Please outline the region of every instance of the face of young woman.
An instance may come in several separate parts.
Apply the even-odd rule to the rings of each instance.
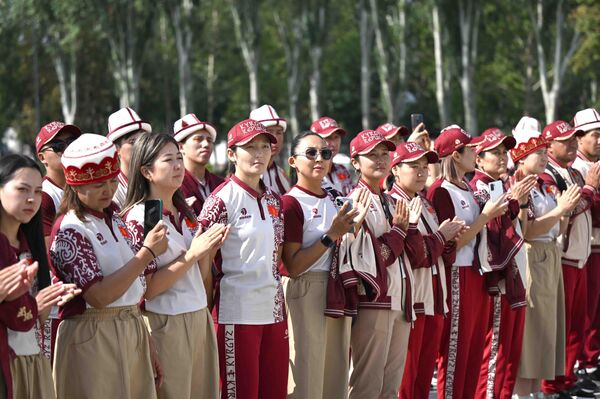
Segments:
[[[497,179],[503,174],[507,172],[508,156],[508,152],[504,144],[501,144],[491,150],[485,151],[479,154],[476,161],[479,169]]]
[[[271,155],[271,144],[267,137],[261,134],[262,135],[257,136],[245,145],[236,147],[235,151],[236,152],[229,150],[230,159],[234,161],[236,166],[236,175],[240,177],[239,173],[251,177],[261,176],[266,171]]]
[[[358,162],[353,161],[353,165],[357,166],[361,173],[361,175],[365,180],[374,181],[379,181],[388,175],[390,168],[390,156],[388,151],[384,144],[379,144],[367,154],[358,156]]]
[[[214,143],[209,132],[205,130],[201,130],[201,131],[194,133],[187,138],[181,146],[181,152],[185,158],[195,163],[203,165],[207,165],[214,149]]]
[[[41,205],[42,191],[42,176],[36,169],[30,168],[21,168],[15,172],[13,178],[0,188],[1,217],[6,217],[11,218],[21,223],[28,223],[38,211]]]
[[[392,168],[392,172],[395,177],[396,183],[402,188],[409,193],[416,193],[421,191],[424,189],[428,176],[428,162],[425,156],[415,161],[404,163],[400,163]]]
[[[284,138],[284,130],[282,126],[276,125],[278,126],[270,126],[266,128],[267,131],[273,135],[274,135],[277,141],[275,144],[271,144],[272,156],[273,157],[277,157],[279,154],[283,146]]]
[[[151,186],[154,186],[162,190],[166,189],[175,192],[182,184],[184,176],[183,157],[176,145],[172,143],[166,143],[158,153],[150,168],[143,168],[144,177],[149,181]]]
[[[102,182],[73,187],[75,190],[80,201],[89,208],[96,211],[101,211],[110,206],[118,185],[118,181],[116,177]]]
[[[461,169],[463,173],[467,173],[475,171],[475,163],[476,155],[474,147],[470,146],[465,146],[462,154],[457,152],[456,151],[457,156],[456,158],[457,166]]]
[[[596,129],[589,131],[583,136],[578,139],[578,149],[585,155],[591,158],[596,158],[600,156],[600,129]]]
[[[331,160],[324,160],[321,154],[322,149],[329,149],[327,143],[322,138],[312,135],[310,135],[302,139],[295,150],[294,155],[289,160],[290,166],[295,168],[299,179],[306,179],[312,182],[321,182],[324,177],[327,173],[330,167]],[[315,159],[311,159],[305,155],[307,150],[317,150],[318,153]]]
[[[332,134],[326,138],[325,139],[329,148],[332,152],[333,156],[336,156],[339,152],[339,151],[341,144],[341,138],[340,134],[336,132]]]
[[[530,154],[521,160],[522,168],[526,175],[535,174],[539,174],[543,173],[545,169],[548,162],[548,156],[546,148],[541,148]]]

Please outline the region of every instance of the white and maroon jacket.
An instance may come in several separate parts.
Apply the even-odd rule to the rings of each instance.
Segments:
[[[594,197],[594,204],[592,207],[592,232],[591,253],[600,253],[600,207],[596,207],[596,203],[600,202],[600,194],[596,190]],[[584,180],[589,170],[595,162],[588,159],[585,155],[578,151],[576,158],[572,165],[573,168],[580,172]]]
[[[45,176],[42,185],[42,200],[41,205],[42,217],[42,221],[44,232],[44,236],[49,236],[52,230],[55,218],[61,203],[64,192],[65,191],[47,176]]]
[[[94,284],[120,269],[134,257],[132,238],[125,223],[115,211],[114,206],[102,212],[86,209],[83,220],[79,219],[72,210],[58,218],[55,222],[51,236],[50,256],[52,272],[64,283],[74,283],[83,293],[67,303],[60,311],[61,320],[82,313],[91,306],[84,301],[83,294]],[[106,307],[112,307],[136,305],[140,303],[145,291],[145,277],[141,274],[131,285],[123,295]]]
[[[391,217],[394,213],[395,200],[386,193],[377,194],[368,185],[360,179],[355,189],[364,188],[368,189],[372,197],[370,206],[356,239],[352,240],[352,235],[346,233],[342,242],[342,249],[349,244],[353,254],[369,251],[374,253],[364,255],[365,262],[358,259],[352,259],[351,264],[353,271],[358,278],[359,308],[389,309],[399,311],[404,311],[405,317],[408,321],[414,320],[416,316],[414,312],[412,287],[413,283],[413,275],[404,249],[405,241],[412,240],[418,242],[418,232],[416,224],[409,226],[407,234],[399,227],[392,224]],[[365,247],[356,249],[357,245]],[[344,269],[341,274],[347,273]]]
[[[571,167],[564,168],[559,165],[550,155],[546,172],[539,176],[549,187],[559,190],[557,181],[551,171],[552,169],[558,172],[567,185],[576,184],[582,188],[582,195],[579,203],[571,215],[567,229],[558,239],[559,248],[562,250],[562,264],[579,268],[583,268],[591,252],[591,244],[592,224],[591,209],[596,189],[585,184],[583,177],[578,171]]]
[[[145,310],[159,314],[168,315],[175,315],[197,311],[207,307],[207,297],[198,263],[194,264],[169,288],[155,297],[144,302]],[[186,216],[186,210],[179,207],[177,224],[175,220],[174,215],[167,210],[163,210],[163,221],[167,229],[168,247],[166,251],[155,259],[156,264],[151,265],[146,274],[153,273],[159,269],[169,265],[175,261],[182,255],[186,253],[199,227],[197,221]],[[139,251],[143,245],[144,235],[144,216],[145,206],[143,202],[131,208],[126,215],[126,223],[132,238],[134,250]],[[191,208],[187,212],[192,213]]]
[[[275,160],[267,169],[263,174],[262,179],[265,185],[273,192],[281,196],[285,194],[290,188],[290,184],[287,176],[284,170],[276,164]]]
[[[419,243],[417,238],[417,245],[414,249],[412,243],[407,242],[405,246],[407,250],[408,256],[414,279],[413,291],[414,295],[414,308],[416,314],[435,315],[444,315],[448,312],[447,299],[447,293],[444,262],[442,257],[447,243],[445,238],[438,230],[439,226],[437,215],[431,205],[422,195],[418,194],[423,203],[423,208],[417,228],[423,242]],[[394,183],[390,195],[398,201],[404,201],[408,206],[412,199],[401,187]],[[448,250],[453,250],[449,244]]]
[[[205,230],[215,223],[230,224],[230,231],[228,237],[215,258],[215,265],[217,269],[215,302],[217,307],[218,324],[235,324],[262,325],[285,321],[284,297],[279,268],[279,261],[284,232],[283,217],[280,197],[267,188],[260,194],[236,177],[232,175],[206,199],[198,221]]]
[[[350,193],[354,185],[352,179],[352,177],[346,167],[342,164],[332,163],[331,169],[327,175],[324,178],[322,182],[322,187],[327,190],[335,190],[341,194],[341,195],[346,196]]]
[[[113,198],[113,202],[116,203],[119,209],[123,209],[126,200],[128,185],[128,178],[120,171],[117,176],[118,184],[117,189],[115,193]]]

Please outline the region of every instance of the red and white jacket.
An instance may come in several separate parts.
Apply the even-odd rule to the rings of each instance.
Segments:
[[[273,192],[281,196],[288,192],[290,188],[290,184],[287,176],[284,170],[276,164],[275,160],[267,169],[263,174],[262,179],[264,184]]]
[[[211,192],[224,182],[224,179],[205,170],[204,183],[200,181],[187,170],[186,170],[183,182],[180,189],[185,198],[187,203],[194,211],[198,215],[199,215],[204,202]]]
[[[342,195],[347,196],[351,192],[354,185],[351,174],[343,164],[332,163],[331,168],[329,172],[324,178],[322,182],[322,187],[328,190],[334,189]]]
[[[42,185],[42,201],[41,205],[42,217],[42,221],[44,232],[44,236],[49,236],[51,233],[55,218],[61,203],[64,192],[65,191],[47,176],[45,176]]]
[[[592,232],[591,253],[600,253],[600,207],[593,206],[592,211]],[[589,170],[595,162],[588,159],[585,155],[578,151],[577,156],[571,167],[580,172],[584,180]],[[600,200],[600,194],[597,189],[594,195],[594,203],[598,203]]]

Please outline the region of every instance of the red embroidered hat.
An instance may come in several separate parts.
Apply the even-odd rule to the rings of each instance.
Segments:
[[[385,139],[389,139],[398,133],[403,137],[409,136],[411,132],[406,126],[400,125],[402,126],[397,126],[391,123],[386,123],[376,128],[376,131],[384,135]]]
[[[592,130],[600,129],[600,115],[596,110],[592,108],[588,108],[577,112],[573,120],[573,124],[575,129],[585,132]]]
[[[71,132],[77,137],[81,136],[81,131],[79,127],[70,124],[66,124],[62,122],[57,121],[53,121],[43,126],[38,133],[35,140],[35,144],[36,152],[40,152],[43,146],[53,140],[55,136],[62,132]]]
[[[120,138],[130,133],[141,130],[147,133],[151,133],[152,129],[150,124],[142,120],[134,110],[128,107],[124,107],[110,115],[108,121],[108,133],[107,137],[113,142],[115,142]]]
[[[280,117],[272,106],[266,104],[251,111],[250,115],[250,119],[257,121],[264,125],[265,127],[276,126],[282,126],[285,133],[287,126],[286,120]]]
[[[415,161],[425,156],[429,164],[430,163],[435,163],[439,161],[439,157],[434,151],[426,150],[421,146],[414,142],[409,142],[407,143],[401,143],[396,146],[396,150],[392,154],[391,167],[403,162],[410,162]]]
[[[472,137],[458,125],[450,125],[442,130],[439,136],[434,142],[434,148],[441,159],[464,147],[471,144]]]
[[[488,129],[483,132],[481,136],[476,137],[472,139],[471,144],[476,146],[475,150],[477,154],[495,148],[501,144],[504,144],[507,150],[514,148],[516,144],[516,141],[514,137],[504,135],[499,128],[494,127]]]
[[[237,123],[228,132],[227,144],[229,149],[230,148],[235,145],[243,145],[249,142],[258,135],[264,134],[273,145],[277,142],[275,136],[268,132],[263,124],[252,119],[248,119]]]
[[[101,182],[117,176],[119,172],[120,167],[117,150],[114,144],[106,137],[99,135],[86,133],[82,135],[67,147],[61,159],[67,184],[74,186],[90,184]]]
[[[528,116],[523,116],[512,131],[513,136],[516,141],[515,147],[509,151],[510,158],[515,163],[519,160],[525,157],[541,148],[547,148],[547,143],[540,131],[540,124],[536,119]]]
[[[394,151],[395,147],[394,143],[388,140],[380,133],[373,130],[364,130],[359,132],[356,137],[351,140],[350,145],[350,156],[354,157],[357,155],[363,155],[368,153],[375,147],[380,143],[384,144],[389,151]]]
[[[318,119],[312,123],[310,127],[310,131],[318,134],[324,138],[331,136],[332,134],[336,132],[341,135],[345,135],[346,131],[338,125],[336,121],[332,118],[325,116]]]
[[[198,131],[204,130],[208,131],[214,143],[217,133],[215,128],[211,125],[206,122],[203,122],[198,119],[195,114],[191,113],[184,116],[180,119],[175,122],[173,129],[174,133],[174,137],[177,142],[181,142],[185,141],[187,137],[194,133]]]
[[[564,121],[558,120],[551,123],[544,128],[542,134],[543,138],[548,142],[555,140],[560,141],[568,140],[575,135],[581,136],[585,133],[581,130],[577,130],[573,128],[570,124]]]

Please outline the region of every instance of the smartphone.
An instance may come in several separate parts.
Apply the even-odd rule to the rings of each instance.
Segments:
[[[348,211],[352,210],[353,205],[353,201],[352,198],[344,197],[343,197],[340,196],[335,198],[335,204],[338,209],[342,207],[345,204],[343,203],[347,203],[349,204],[347,212]]]
[[[502,181],[498,180],[490,183],[488,185],[489,192],[491,201],[497,201],[504,193],[504,189]]]
[[[155,227],[162,218],[163,210],[163,205],[162,200],[158,199],[152,199],[144,202],[145,207],[144,216],[144,238]]]
[[[424,122],[424,119],[423,114],[419,114],[421,113],[417,114],[411,114],[411,130],[414,131],[418,125]]]

